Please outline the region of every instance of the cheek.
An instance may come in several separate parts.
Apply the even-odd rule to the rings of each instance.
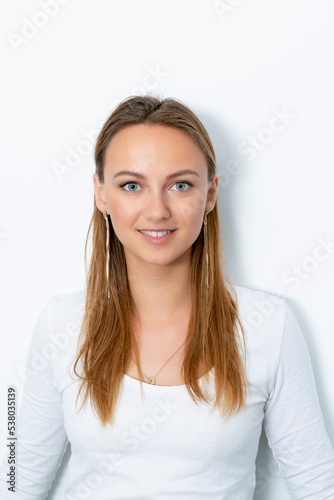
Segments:
[[[128,200],[123,196],[118,196],[114,194],[109,198],[109,202],[108,204],[111,222],[117,237],[124,244],[126,240],[129,235],[129,228],[134,231],[137,222],[140,218],[141,212],[137,205]]]
[[[206,197],[204,193],[200,192],[194,192],[193,196],[190,197],[179,203],[177,207],[178,212],[177,213],[177,217],[192,224],[197,225],[196,222],[200,219],[201,221],[204,216],[204,213],[206,201]]]
[[[129,205],[122,202],[123,201],[116,196],[114,196],[108,199],[110,200],[108,204],[111,222],[113,226],[115,232],[117,236],[122,235],[122,227],[123,229],[128,218]]]
[[[124,195],[120,195],[116,192],[111,192],[108,197],[108,204],[110,211],[111,218],[123,220],[131,218],[131,216],[134,212],[134,204]]]
[[[202,219],[198,219],[198,218],[191,224],[191,228],[189,232],[189,238],[190,244],[193,244],[197,239],[201,231],[203,224]]]
[[[206,193],[198,190],[194,190],[191,196],[186,196],[174,197],[170,204],[170,215],[172,219],[182,225],[184,224],[192,228],[191,233],[195,233],[199,234],[202,225],[206,201]],[[143,207],[141,203],[134,203],[122,196],[118,196],[114,192],[113,195],[108,197],[108,206],[110,215],[115,231],[121,231],[125,223],[130,224],[134,223],[141,218]]]

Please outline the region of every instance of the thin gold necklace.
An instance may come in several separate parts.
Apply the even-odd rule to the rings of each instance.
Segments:
[[[148,383],[154,385],[156,382],[156,378],[164,367],[170,360],[181,348],[184,344],[185,344],[186,340],[177,350],[165,363],[156,375],[154,376],[149,377],[143,373],[146,378],[148,379]],[[132,358],[133,360],[137,367],[137,364],[133,358],[132,356]]]

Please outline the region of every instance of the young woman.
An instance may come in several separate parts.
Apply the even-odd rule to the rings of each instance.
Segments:
[[[326,431],[319,403],[309,355],[301,330],[286,301],[271,294],[231,285],[222,253],[217,198],[218,181],[214,149],[204,126],[191,110],[177,100],[134,96],[122,102],[106,121],[97,139],[95,154],[96,170],[94,177],[95,198],[94,211],[88,233],[93,229],[91,259],[85,290],[52,297],[42,311],[35,328],[29,351],[26,378],[18,425],[18,453],[16,495],[21,500],[45,499],[69,441],[71,448],[64,499],[127,500],[151,499],[252,500],[255,487],[255,463],[262,424],[292,499],[334,500],[334,452]],[[7,481],[8,464],[5,456],[2,466],[0,484],[1,499],[15,498]]]

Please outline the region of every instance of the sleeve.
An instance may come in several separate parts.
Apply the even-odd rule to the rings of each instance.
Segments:
[[[265,404],[263,426],[275,459],[277,463],[290,496],[294,500],[334,500],[334,451],[326,430],[318,398],[315,381],[308,349],[300,327],[290,309],[286,303],[286,315],[275,384],[274,388]]]
[[[18,408],[18,415],[16,433],[15,482],[15,492],[8,490],[9,484],[7,484],[9,468],[7,453],[3,459],[0,469],[0,499],[5,500],[9,499],[30,500],[41,500],[46,498],[61,462],[68,440],[64,429],[63,414],[61,406],[61,395],[54,387],[52,360],[46,349],[50,347],[49,328],[49,316],[54,297],[52,297],[39,315],[34,329],[27,358],[26,371],[26,376],[22,395],[21,408]]]

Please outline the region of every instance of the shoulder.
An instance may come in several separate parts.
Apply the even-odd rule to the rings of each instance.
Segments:
[[[268,394],[273,386],[277,371],[284,334],[286,330],[287,320],[292,314],[285,298],[270,292],[257,290],[233,285],[236,294],[238,315],[243,328],[246,348],[247,360],[247,372],[251,383],[258,388],[262,387],[264,395]],[[240,336],[240,328],[237,324],[237,330]],[[291,336],[294,333],[289,330],[288,334]]]
[[[53,295],[46,301],[37,318],[35,324],[33,336],[31,342],[37,346],[47,343],[54,332],[63,330],[66,325],[70,322],[79,322],[83,317],[85,302],[86,291],[83,289],[70,293]]]
[[[86,289],[81,289],[73,292],[54,295],[48,301],[46,308],[48,323],[43,334],[43,344],[40,353],[41,357],[46,360],[52,370],[54,381],[54,387],[60,392],[73,381],[69,376],[68,371],[72,358],[77,353],[78,341],[84,315],[86,296]]]
[[[49,322],[48,326],[49,338],[51,338],[53,342],[58,338],[64,352],[76,349],[77,343],[81,328],[85,310],[86,294],[86,288],[72,292],[54,295],[49,301],[48,305],[49,311],[48,316]]]
[[[250,333],[260,328],[280,330],[282,332],[287,314],[289,309],[288,305],[284,297],[277,295],[272,292],[263,291],[256,289],[252,289],[236,285],[233,285],[237,302],[238,314],[246,330]]]
[[[51,297],[48,303],[49,317],[49,323],[51,327],[55,328],[60,326],[69,321],[81,322],[85,308],[86,294],[86,287],[73,292],[58,294]]]
[[[30,374],[41,376],[43,375],[54,378],[55,387],[59,386],[59,381],[63,375],[69,360],[76,351],[77,343],[81,327],[84,312],[86,291],[83,289],[70,293],[53,295],[47,300],[38,317],[31,338],[27,362],[27,369]]]
[[[32,339],[32,347],[44,353],[49,353],[50,360],[57,360],[60,351],[64,353],[73,350],[76,345],[80,331],[84,314],[86,294],[86,289],[81,289],[70,293],[58,294],[51,296],[42,310],[37,320]]]

